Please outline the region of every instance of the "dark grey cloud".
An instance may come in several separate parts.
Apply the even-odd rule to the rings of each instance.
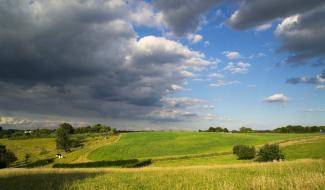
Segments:
[[[217,4],[221,0],[207,0],[203,1],[199,0],[159,0],[154,3],[155,8],[163,13],[163,18],[168,28],[174,35],[179,36],[183,36],[188,34],[195,33],[200,25],[202,23],[203,19],[202,15],[212,8],[211,7]]]
[[[240,2],[240,6],[237,11],[235,11],[228,21],[231,26],[237,29],[246,29],[258,26],[274,20],[274,19],[283,18],[296,14],[301,13],[308,11],[325,4],[324,0],[307,0],[309,1],[303,0],[244,0]]]
[[[134,8],[129,7],[132,2],[100,1],[59,0],[47,1],[20,1],[3,1],[0,5],[0,90],[0,109],[8,111],[18,111],[32,113],[80,117],[107,117],[137,119],[145,119],[146,115],[162,108],[163,104],[161,100],[164,96],[172,94],[176,90],[173,86],[182,86],[185,79],[183,72],[211,63],[205,59],[203,54],[191,50],[177,42],[152,36],[137,39],[137,35],[133,28],[133,24],[130,15],[135,15]]]
[[[321,0],[312,0],[308,1],[302,0],[243,0],[239,7],[228,20],[228,23],[234,28],[241,30],[252,28],[272,22],[277,19],[283,19],[276,29],[275,33],[283,43],[279,49],[279,51],[288,51],[291,55],[283,62],[287,64],[300,65],[307,64],[310,59],[317,58],[321,60],[324,59],[325,53],[325,32],[324,28],[325,24],[323,19],[325,15],[325,1]],[[316,66],[320,64],[312,64]]]
[[[321,18],[325,18],[325,5],[311,11],[301,14],[287,18],[277,27],[276,34],[281,40],[282,42],[281,50],[292,52],[292,54],[287,58],[286,63],[291,64],[302,64],[306,63],[310,59],[314,58],[318,58],[320,63],[322,63],[322,61],[325,57],[325,20]],[[322,64],[318,65],[322,67]]]

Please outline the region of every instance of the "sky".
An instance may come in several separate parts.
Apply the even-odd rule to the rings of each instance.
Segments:
[[[119,129],[138,130],[191,130],[206,129],[211,126],[218,126],[237,129],[243,126],[258,129],[270,129],[291,124],[310,125],[325,125],[325,18],[325,0],[155,0],[150,1],[128,0],[0,0],[0,126],[7,128],[53,128],[64,122],[69,122],[77,127],[100,123],[110,125]]]

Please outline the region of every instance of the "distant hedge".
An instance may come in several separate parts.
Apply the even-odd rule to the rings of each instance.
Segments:
[[[124,160],[108,161],[98,161],[94,162],[76,163],[58,163],[53,165],[53,168],[88,168],[107,167],[117,167],[132,168],[143,167],[151,164],[152,163],[151,159],[143,160],[141,161],[137,159],[132,159],[128,160]]]

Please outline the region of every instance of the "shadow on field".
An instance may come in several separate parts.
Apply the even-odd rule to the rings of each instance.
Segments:
[[[76,172],[72,173],[41,173],[35,174],[31,173],[27,174],[19,174],[12,176],[6,176],[0,177],[0,189],[9,190],[30,190],[34,189],[47,190],[57,190],[66,189],[71,186],[74,181],[78,180],[82,180],[86,178],[96,177],[96,176],[101,174],[99,173],[81,173]]]
[[[86,162],[82,163],[58,163],[53,165],[53,168],[88,168],[107,167],[114,167],[133,168],[144,167],[151,164],[152,162],[150,159],[141,161],[137,159],[132,159],[128,160],[124,160],[106,161]]]
[[[17,166],[15,167],[22,168],[29,168],[40,167],[50,164],[54,162],[54,158],[48,158],[50,159],[46,159],[35,161],[36,162],[25,163]]]

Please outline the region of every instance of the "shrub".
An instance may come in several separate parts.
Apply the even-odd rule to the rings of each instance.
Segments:
[[[267,144],[262,147],[261,148],[258,154],[258,156],[257,161],[264,162],[266,162],[276,160],[284,159],[284,156],[279,147],[279,145],[275,144]]]
[[[236,145],[234,146],[233,147],[233,154],[236,154],[237,156],[237,154],[241,148],[245,146],[246,145]]]
[[[0,168],[4,168],[9,167],[10,163],[14,162],[18,159],[17,158],[14,153],[9,150],[7,150],[5,145],[1,145],[0,143]]]
[[[233,153],[236,154],[239,160],[244,160],[253,159],[255,157],[256,153],[255,147],[254,146],[240,145],[235,145],[233,148]]]

